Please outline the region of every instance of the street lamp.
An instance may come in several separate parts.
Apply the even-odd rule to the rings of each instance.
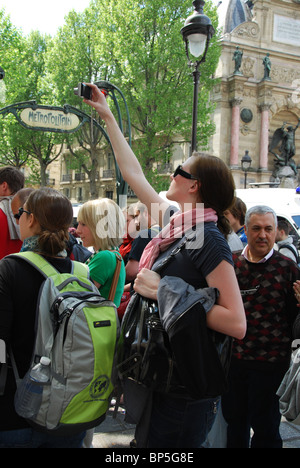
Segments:
[[[197,150],[197,125],[198,103],[198,99],[200,75],[199,67],[201,63],[205,62],[208,48],[211,39],[215,32],[210,19],[203,13],[203,8],[205,4],[205,0],[194,0],[193,4],[195,11],[185,22],[184,26],[181,30],[181,33],[185,42],[187,59],[188,59],[188,65],[193,69],[194,85],[193,117],[192,130],[192,144],[191,148],[192,152]],[[194,64],[190,58],[190,54],[198,59]]]
[[[246,190],[247,184],[247,174],[251,166],[252,160],[249,154],[249,152],[250,151],[246,150],[244,155],[242,158],[241,163],[242,169],[244,172],[244,187]]]

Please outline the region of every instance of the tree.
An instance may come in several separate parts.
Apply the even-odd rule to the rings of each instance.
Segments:
[[[107,64],[103,58],[100,45],[97,41],[97,31],[101,23],[97,9],[89,8],[82,13],[70,12],[66,19],[66,24],[59,31],[53,42],[47,57],[47,66],[48,72],[46,76],[47,82],[51,82],[52,92],[52,104],[61,105],[67,103],[73,105],[94,118],[99,120],[98,116],[73,92],[80,82],[92,82],[101,76],[104,80],[107,76]],[[88,176],[90,183],[90,197],[93,199],[98,197],[97,182],[98,177],[100,156],[107,147],[107,141],[100,130],[95,126],[85,124],[77,133],[68,136],[68,148],[74,159],[72,167],[80,167]]]
[[[101,151],[101,144],[99,149],[99,144],[103,139],[103,135],[97,127],[92,128],[86,124],[77,132],[80,134],[76,136],[77,144],[74,144],[74,140],[70,143],[68,143],[68,149],[70,153],[75,159],[71,165],[74,168],[81,168],[88,176],[90,183],[90,195],[91,199],[97,199],[99,195],[96,182],[98,178],[99,168],[99,158]]]
[[[20,125],[18,124],[13,116],[7,116],[6,118],[0,121],[0,131],[1,135],[0,144],[0,165],[4,166],[8,165],[16,167],[19,169],[23,167],[28,161],[30,156],[23,146],[23,142],[26,138],[24,129],[20,129]]]
[[[106,34],[103,33],[103,28],[99,28],[97,34],[104,50],[105,56],[114,80],[125,94],[129,106],[132,124],[136,132],[134,149],[149,177],[153,179],[152,167],[154,162],[167,162],[175,142],[185,142],[190,141],[192,114],[193,91],[192,80],[187,66],[184,45],[180,32],[185,19],[191,14],[191,0],[180,1],[176,0],[145,0],[141,2],[134,0],[94,0],[101,13],[101,18],[106,27]],[[198,138],[204,148],[215,129],[210,117],[213,107],[209,100],[209,93],[215,83],[211,77],[217,65],[220,53],[216,35],[213,39],[209,49],[206,62],[201,67],[201,86],[198,114],[199,119]],[[216,28],[217,20],[216,10],[210,2],[206,2],[206,11]]]
[[[4,13],[0,11],[0,22],[1,26],[0,41],[2,46],[4,41],[5,46],[1,52],[3,59],[3,67],[6,72],[5,82],[6,86],[6,105],[16,104],[23,101],[35,100],[39,105],[48,101],[52,89],[41,85],[45,72],[45,58],[51,37],[42,35],[38,32],[32,32],[28,37],[23,37],[12,25],[8,17],[5,17]],[[9,164],[20,168],[26,164],[33,170],[32,178],[43,186],[47,184],[47,167],[60,156],[64,139],[63,135],[44,133],[25,129],[10,115],[2,119],[0,123],[2,137],[0,143],[0,160],[3,165]],[[40,177],[36,178],[36,165],[33,160],[38,161]]]
[[[169,161],[175,143],[189,142],[192,122],[193,82],[187,65],[183,41],[180,32],[185,20],[192,12],[192,0],[170,0],[166,2],[162,0],[92,0],[89,7],[82,13],[70,12],[64,25],[53,40],[36,32],[24,39],[0,11],[0,34],[3,65],[8,73],[7,88],[7,103],[36,99],[39,104],[63,105],[67,103],[80,108],[94,117],[93,111],[74,95],[74,89],[80,81],[109,80],[122,90],[129,108],[134,135],[134,149],[148,177],[159,188],[153,169],[153,163],[165,163]],[[198,114],[198,140],[204,148],[215,129],[210,117],[213,107],[209,100],[209,93],[215,82],[212,77],[220,55],[220,48],[217,42],[218,38],[216,33],[209,48],[206,63],[201,66],[201,84]],[[91,179],[91,194],[96,197],[95,176],[100,154],[107,149],[107,142],[102,133],[89,128],[68,138],[73,154]],[[48,151],[54,142],[62,144],[57,135],[50,140],[39,138],[34,134],[35,145],[29,150],[30,140],[23,146],[38,160],[41,167],[41,178],[45,180],[45,164],[57,156],[55,152],[50,156]],[[211,2],[207,0],[205,8],[216,29],[217,23],[217,13]],[[10,141],[12,149],[16,142]],[[74,151],[75,146],[81,151]]]
[[[53,43],[47,62],[48,73],[52,80],[53,98],[56,104],[73,103],[87,112],[92,112],[73,94],[73,89],[79,81],[109,80],[122,90],[127,102],[135,135],[133,147],[149,178],[160,188],[153,172],[153,162],[164,163],[169,161],[175,143],[189,142],[191,133],[193,90],[193,81],[186,62],[184,43],[180,31],[185,19],[192,13],[191,0],[178,1],[148,0],[141,2],[134,0],[93,0],[88,8],[81,14],[71,12],[66,19],[66,24],[59,32]],[[204,148],[215,129],[210,117],[213,107],[209,100],[209,93],[215,83],[211,77],[217,65],[220,53],[216,35],[212,40],[206,62],[201,68],[202,73],[198,115],[199,119],[198,138]],[[102,150],[106,143],[103,139],[96,144],[94,153],[91,143],[92,139],[75,134],[79,141],[86,141],[86,150],[87,158],[84,170],[91,170],[91,165],[96,164],[96,147]],[[206,11],[216,27],[217,21],[216,9],[206,1]],[[90,158],[87,152],[90,140]]]
[[[27,71],[25,63],[26,48],[24,40],[20,32],[12,24],[9,17],[5,15],[4,10],[0,10],[0,47],[1,65],[5,71],[5,79],[1,83],[2,88],[1,105],[10,104],[18,100],[22,101],[25,97],[25,83]],[[23,167],[28,161],[29,155],[23,147],[23,142],[28,138],[24,129],[21,129],[13,116],[7,116],[4,118],[0,117],[0,129],[1,133],[0,146],[0,165],[10,165],[19,168]]]

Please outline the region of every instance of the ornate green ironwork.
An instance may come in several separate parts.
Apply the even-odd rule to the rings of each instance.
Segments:
[[[91,118],[90,116],[78,109],[67,104],[62,107],[55,106],[39,105],[34,101],[28,101],[24,102],[16,103],[0,109],[0,115],[4,116],[10,113],[14,115],[18,122],[25,128],[38,131],[62,133],[73,133],[79,130],[86,122],[90,123],[93,119],[93,123],[97,126],[106,137],[107,135],[103,128],[96,120]],[[78,119],[78,125],[69,129],[62,121],[63,119],[59,119],[57,113],[61,113],[67,121],[69,116],[75,115]],[[22,113],[27,109],[31,111],[33,115],[32,120],[32,124],[26,122],[22,117]],[[51,126],[51,120],[56,119],[56,126]]]
[[[117,164],[113,149],[108,135],[103,127],[94,119],[84,112],[77,108],[67,104],[62,107],[55,106],[39,105],[34,101],[26,101],[24,102],[16,103],[0,109],[0,115],[5,116],[9,114],[13,114],[18,122],[24,127],[31,130],[48,132],[63,133],[69,134],[77,131],[86,123],[95,125],[101,132],[110,145],[112,153],[114,157],[116,172],[117,201],[119,204],[120,195],[127,195],[128,186],[124,180]],[[129,127],[130,130],[130,122],[128,110],[124,97],[119,89],[107,82],[100,82],[104,88],[110,88],[107,90],[112,91],[112,97],[118,113],[120,127],[123,133],[122,121],[120,109],[114,93],[114,88],[122,95],[126,108]],[[75,116],[78,120],[78,124],[70,123],[70,116]],[[129,143],[131,146],[131,129],[130,131]]]

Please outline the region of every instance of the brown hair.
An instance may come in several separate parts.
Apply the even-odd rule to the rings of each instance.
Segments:
[[[55,256],[60,252],[66,248],[66,243],[69,239],[69,234],[68,230],[71,224],[73,217],[73,211],[71,203],[62,193],[50,188],[41,188],[31,193],[26,202],[26,209],[32,213],[40,225],[41,229],[38,240],[40,251],[46,255]]]
[[[25,178],[23,173],[21,171],[14,167],[8,166],[10,167],[1,168],[0,171],[0,184],[6,182],[11,192],[11,194],[15,194],[16,192],[24,187]]]
[[[235,186],[231,171],[227,166],[220,158],[202,153],[197,153],[193,153],[190,168],[190,172],[200,181],[199,192],[200,199],[205,208],[211,208],[215,210],[218,216],[218,227],[222,233],[226,236],[231,232],[230,224],[224,215],[224,211],[229,210],[234,202],[235,192]]]
[[[241,226],[245,224],[245,216],[247,209],[246,205],[240,198],[236,197],[235,200],[234,204],[229,210],[234,217],[238,220]]]
[[[29,196],[35,189],[33,188],[22,188],[24,189],[20,189],[15,195],[16,198],[17,196],[22,207],[24,205],[26,201]]]

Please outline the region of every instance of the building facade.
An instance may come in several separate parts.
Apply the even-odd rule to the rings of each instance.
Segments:
[[[212,0],[218,8],[219,24],[222,30],[222,52],[215,76],[219,79],[210,97],[215,102],[215,110],[212,117],[215,124],[216,130],[210,142],[210,152],[224,160],[232,170],[237,188],[244,188],[245,176],[241,166],[242,157],[247,150],[252,160],[252,164],[247,176],[247,184],[268,184],[278,182],[274,153],[268,151],[276,131],[285,125],[285,129],[290,125],[294,130],[296,153],[293,159],[296,166],[300,163],[300,131],[297,127],[300,116],[300,0]],[[89,177],[86,173],[68,169],[67,158],[63,157],[55,169],[55,177],[50,173],[49,178],[55,180],[55,187],[69,197],[72,202],[86,202],[90,197],[91,190]],[[116,175],[113,154],[100,156],[96,179],[97,196],[116,199]],[[168,165],[162,163],[157,168],[162,177],[166,177],[173,172],[174,168],[189,156],[189,144],[177,146]],[[299,185],[298,175],[290,169],[281,174],[280,186],[289,187]],[[131,201],[136,201],[135,196],[129,188],[128,196]],[[240,62],[233,58],[240,55]]]
[[[241,169],[241,159],[247,149],[252,159],[252,166],[248,176],[248,183],[260,183],[275,182],[274,161],[276,157],[268,151],[275,132],[285,124],[296,129],[300,115],[300,0],[294,0],[229,0],[217,3],[222,31],[222,53],[216,75],[220,80],[212,96],[216,106],[213,118],[217,129],[211,141],[211,149],[214,154],[223,158],[232,169],[237,188],[242,187],[244,182],[244,175]],[[281,181],[281,186],[290,186],[298,182],[292,170],[286,172]],[[294,158],[296,165],[300,163],[300,130],[294,131],[296,151]],[[237,70],[234,55],[237,50],[242,54],[239,70]],[[268,68],[266,62],[270,62]]]

